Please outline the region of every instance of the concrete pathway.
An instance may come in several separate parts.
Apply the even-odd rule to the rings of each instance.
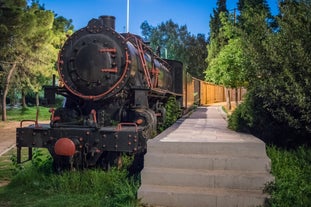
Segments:
[[[258,206],[263,204],[267,196],[262,191],[266,183],[272,181],[273,177],[270,174],[270,159],[266,156],[265,145],[263,142],[252,135],[234,132],[227,128],[227,122],[221,108],[216,106],[209,107],[200,107],[187,118],[181,119],[171,127],[153,139],[148,142],[148,151],[145,157],[145,167],[142,172],[142,184],[138,192],[138,197],[142,199],[142,202],[154,206],[181,207],[231,207]]]

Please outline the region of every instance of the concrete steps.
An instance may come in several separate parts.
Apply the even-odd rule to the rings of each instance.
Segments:
[[[143,201],[146,200],[153,206],[186,207],[215,207],[244,206],[252,207],[259,206],[256,204],[261,204],[265,198],[265,196],[261,194],[261,191],[247,190],[247,191],[232,189],[213,189],[209,188],[189,187],[183,187],[156,185],[143,185],[144,190],[141,193],[144,197]]]
[[[251,135],[241,134],[228,130],[222,118],[217,118],[217,111],[209,108],[208,113],[212,113],[212,118],[207,119],[201,116],[195,115],[201,118],[182,120],[154,139],[148,142],[148,152],[145,156],[145,166],[141,174],[142,184],[138,192],[138,197],[141,198],[143,203],[147,203],[152,206],[181,207],[205,207],[209,206],[218,207],[226,206],[227,207],[233,206],[238,207],[263,205],[267,195],[262,193],[265,184],[273,180],[273,178],[270,174],[270,159],[267,157],[264,143]]]
[[[145,157],[145,163],[152,163],[152,167],[165,168],[169,168],[194,169],[217,170],[235,170],[246,171],[250,170],[250,165],[253,171],[262,171],[263,169],[270,170],[270,160],[266,157],[252,157],[240,156],[216,155],[194,154],[160,153],[148,152],[148,156]],[[166,159],[169,155],[170,159]]]
[[[189,169],[165,168],[158,168],[148,167],[144,169],[144,173],[143,177],[145,181],[147,180],[149,185],[157,185],[160,183],[170,186],[179,186],[183,187],[187,186],[212,188],[226,188],[230,189],[251,190],[262,190],[262,188],[269,180],[264,172],[237,171],[223,170],[211,170]]]

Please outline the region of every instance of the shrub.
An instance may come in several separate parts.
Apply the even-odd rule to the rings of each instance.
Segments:
[[[159,132],[161,132],[165,130],[167,128],[173,124],[177,121],[177,119],[181,117],[181,111],[180,106],[176,99],[176,97],[172,96],[170,96],[166,104],[165,105],[165,116],[163,122],[164,123],[159,124],[158,129]]]
[[[267,186],[266,190],[271,196],[266,206],[277,207],[293,207],[291,206],[300,207],[311,206],[311,149],[307,147],[300,147],[295,150],[287,150],[281,149],[274,147],[268,147],[267,152],[272,162],[272,173],[275,177],[275,181]]]

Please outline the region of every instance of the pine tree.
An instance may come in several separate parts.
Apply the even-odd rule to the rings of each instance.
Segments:
[[[216,9],[213,9],[213,15],[210,16],[210,24],[209,22],[210,28],[210,38],[213,39],[217,37],[220,29],[222,25],[221,24],[220,18],[219,16],[221,12],[223,12],[227,14],[228,12],[226,5],[226,0],[218,0]]]

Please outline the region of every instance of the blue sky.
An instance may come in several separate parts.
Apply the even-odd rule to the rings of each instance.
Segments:
[[[212,10],[216,7],[217,0],[130,0],[130,9],[129,32],[140,35],[140,26],[142,22],[146,20],[150,25],[155,26],[170,19],[179,25],[187,25],[188,31],[195,35],[199,33],[202,33],[208,36],[210,15],[212,14]],[[116,17],[116,30],[119,32],[126,32],[126,22],[127,0],[40,0],[39,2],[45,5],[45,9],[54,11],[55,13],[68,19],[72,19],[76,30],[86,26],[89,20],[93,18],[97,18],[102,15],[111,15]],[[227,8],[230,10],[236,8],[236,4],[237,0],[227,0]],[[277,9],[277,0],[268,0],[269,5],[272,9],[273,13],[275,13]]]

